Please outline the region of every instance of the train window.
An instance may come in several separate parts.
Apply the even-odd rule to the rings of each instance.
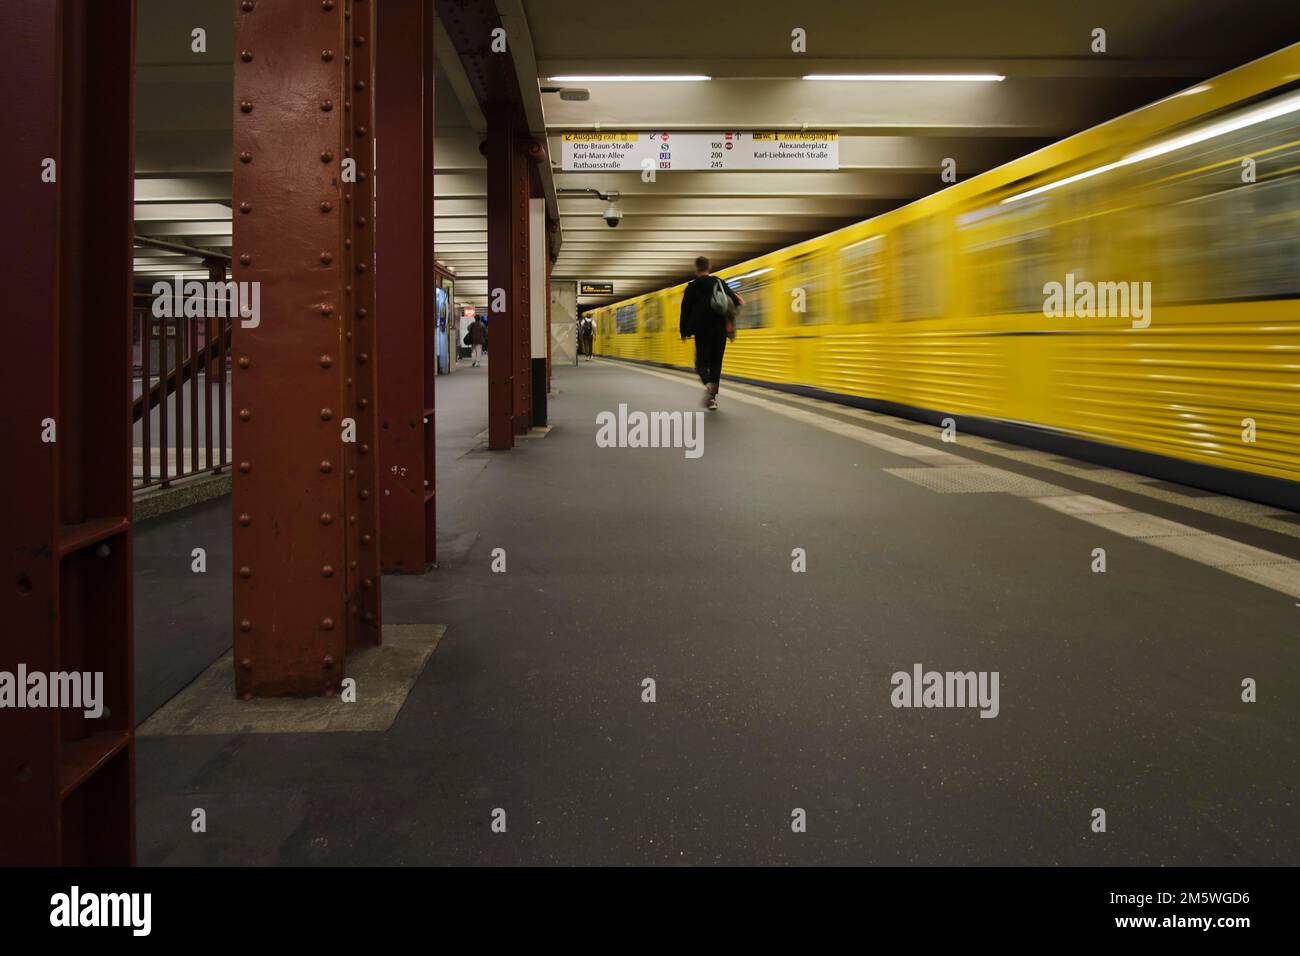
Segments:
[[[772,269],[768,267],[751,271],[726,280],[727,284],[740,295],[745,303],[737,315],[735,324],[739,328],[758,328],[770,325],[770,304]]]
[[[932,218],[903,225],[899,230],[899,316],[906,321],[940,316],[942,307],[941,292],[942,279],[937,224]]]
[[[635,334],[638,330],[638,305],[634,303],[628,305],[620,306],[617,310],[616,314],[617,334]]]
[[[642,306],[643,315],[642,324],[643,331],[650,333],[656,333],[662,331],[662,303],[657,295],[645,300]]]
[[[1148,248],[1156,266],[1153,290],[1158,301],[1168,302],[1300,297],[1300,118],[1293,112],[1252,124],[1160,156],[1157,161],[1133,168],[1130,183],[1142,192],[1154,224]]]
[[[876,235],[853,243],[841,249],[841,303],[845,312],[844,321],[848,323],[871,321],[880,318],[879,311],[884,295],[884,236]]]
[[[966,262],[966,271],[972,277],[970,309],[976,315],[1042,311],[1044,302],[1043,285],[1055,277],[1050,231],[1046,217],[1046,199],[985,207],[959,216],[957,220],[960,251]]]
[[[805,253],[792,259],[787,266],[787,293],[790,297],[790,306],[800,324],[819,324],[829,322],[831,318],[829,311],[829,288],[830,282],[828,257],[822,253]]]

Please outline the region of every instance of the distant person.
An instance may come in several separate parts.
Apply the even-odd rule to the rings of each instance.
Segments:
[[[579,331],[580,337],[580,352],[591,360],[593,356],[594,336],[594,324],[589,317],[584,316],[580,323]]]
[[[706,389],[703,405],[711,411],[718,408],[718,394],[724,354],[727,340],[734,337],[734,313],[743,303],[743,299],[723,281],[710,273],[711,264],[707,257],[699,256],[694,260],[695,276],[687,285],[681,302],[680,331],[682,341],[691,336],[695,339],[696,369]]]
[[[470,345],[472,354],[472,366],[478,366],[480,363],[487,334],[486,325],[476,316],[468,327],[464,340]]]

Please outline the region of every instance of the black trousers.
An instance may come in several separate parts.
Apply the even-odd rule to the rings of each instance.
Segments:
[[[725,330],[720,328],[695,334],[696,369],[703,385],[716,384],[720,382],[724,354],[727,341]]]

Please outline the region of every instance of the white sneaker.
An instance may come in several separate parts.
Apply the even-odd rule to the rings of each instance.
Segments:
[[[718,402],[717,397],[711,395],[706,405],[708,410],[718,410]]]

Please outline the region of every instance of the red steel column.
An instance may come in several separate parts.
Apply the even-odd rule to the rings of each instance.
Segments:
[[[0,496],[3,500],[5,586],[1,588],[0,669],[9,672],[90,674],[102,677],[101,713],[87,718],[85,706],[43,706],[0,709],[0,865],[130,865],[134,860],[134,738],[132,632],[131,345],[135,9],[133,1],[52,0],[8,6],[0,39],[0,82],[7,91],[7,145],[16,179],[4,189],[5,343],[10,360],[0,381]]]
[[[515,136],[512,154],[510,205],[511,225],[512,286],[508,299],[512,325],[513,363],[513,426],[515,435],[527,433],[532,424],[530,269],[531,254],[530,241],[530,174],[528,148],[531,144],[527,137]]]
[[[376,135],[383,143],[376,176],[376,215],[378,324],[378,354],[383,373],[379,382],[379,433],[381,558],[384,571],[423,572],[435,559],[434,369],[436,358],[433,318],[436,308],[436,278],[434,274],[434,157],[433,153],[434,61],[432,0],[382,0],[377,5],[377,43],[381,51],[376,66]]]
[[[349,538],[346,582],[349,598],[349,648],[381,644],[380,593],[380,534],[377,496],[379,485],[376,418],[378,412],[375,287],[374,116],[375,0],[345,0],[345,21],[347,25],[347,89],[344,100],[345,122],[343,156],[356,159],[355,182],[344,181],[342,218],[347,276],[344,289],[347,306],[344,312],[345,398],[346,415],[355,422],[355,440],[344,444],[346,465],[345,486]]]
[[[233,280],[260,283],[260,322],[235,322],[233,402],[234,632],[237,693],[243,696],[320,695],[339,688],[348,641],[347,531],[356,503],[345,500],[346,459],[341,420],[356,414],[348,399],[345,325],[352,304],[345,241],[350,226],[344,197],[351,189],[344,148],[352,143],[347,115],[347,32],[343,3],[332,1],[287,3],[235,0]]]
[[[511,449],[514,443],[517,394],[516,374],[517,338],[525,334],[517,324],[515,259],[517,244],[514,238],[518,168],[524,168],[524,197],[527,193],[526,168],[515,145],[511,111],[507,109],[488,110],[487,121],[488,298],[489,448],[496,450]]]

